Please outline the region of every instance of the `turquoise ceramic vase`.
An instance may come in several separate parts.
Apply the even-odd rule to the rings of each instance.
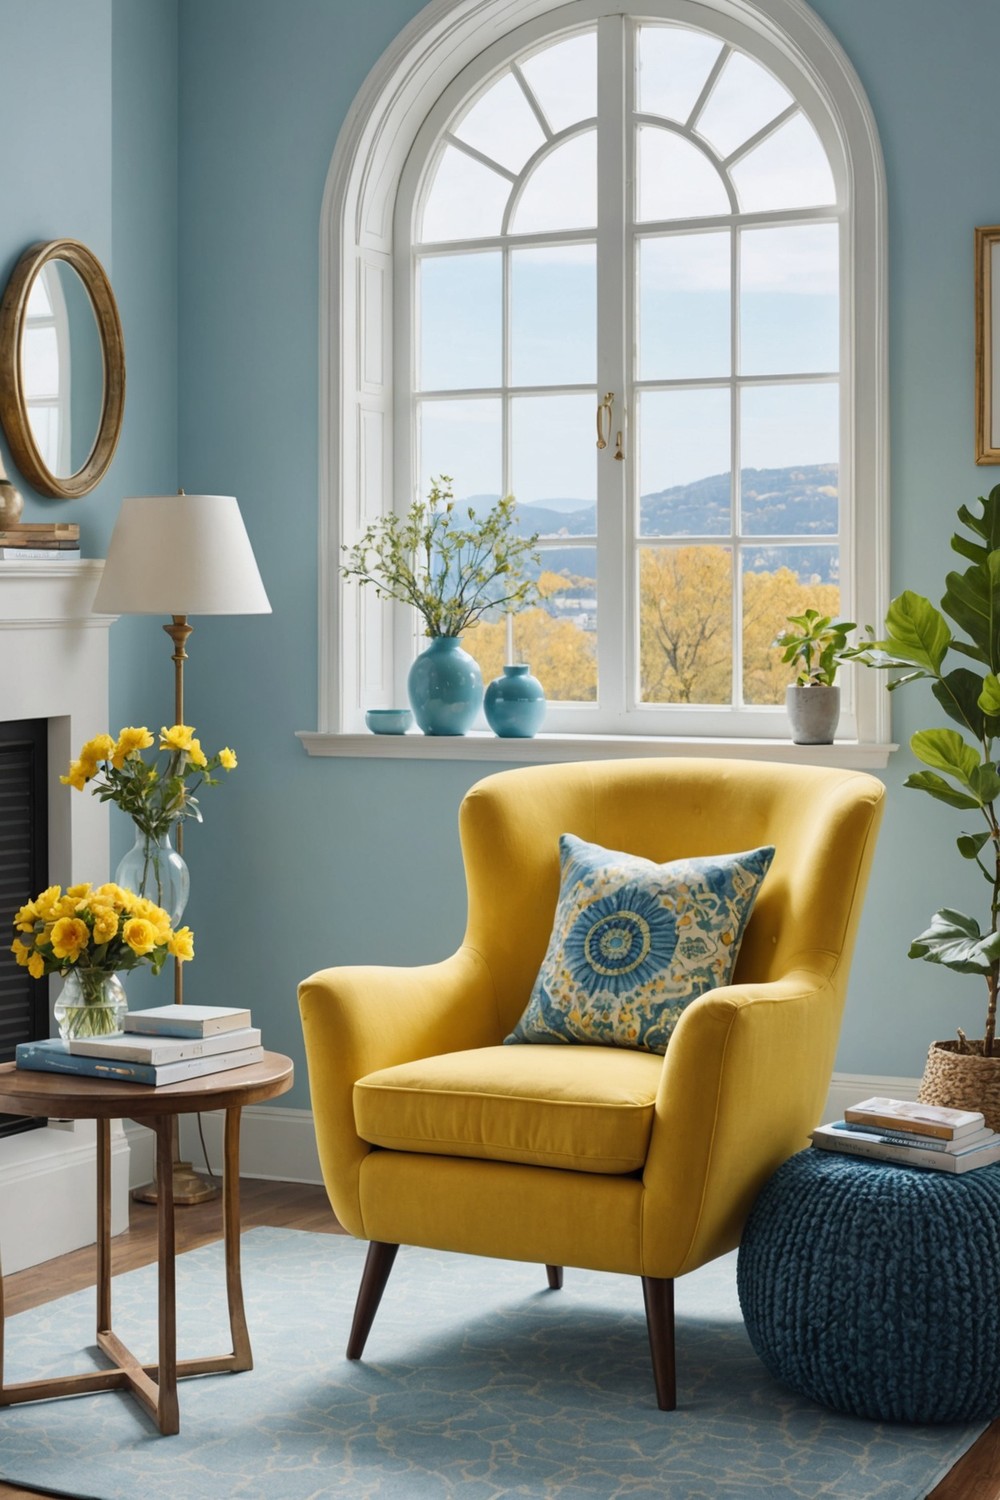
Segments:
[[[498,737],[531,738],[537,733],[544,719],[546,704],[544,689],[538,679],[531,675],[528,664],[512,664],[503,666],[503,675],[493,680],[486,689],[484,700],[485,714],[490,727]]]
[[[427,735],[464,735],[472,725],[482,701],[482,676],[476,660],[462,649],[460,637],[433,637],[427,648],[417,656],[410,669],[407,682],[409,698],[418,727]]]

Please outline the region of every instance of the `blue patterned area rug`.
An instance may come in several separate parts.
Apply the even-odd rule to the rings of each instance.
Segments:
[[[549,1292],[543,1267],[403,1249],[397,1260],[362,1363],[348,1364],[343,1354],[365,1247],[345,1237],[261,1227],[243,1236],[244,1282],[256,1367],[252,1372],[190,1379],[180,1384],[181,1433],[162,1439],[129,1396],[109,1392],[0,1410],[0,1475],[9,1482],[97,1500],[368,1500],[490,1500],[508,1496],[579,1500],[650,1496],[664,1500],[751,1500],[755,1497],[923,1500],[984,1426],[936,1428],[893,1426],[840,1417],[798,1398],[769,1379],[749,1345],[738,1309],[733,1255],[682,1279],[677,1285],[679,1409],[670,1415],[655,1407],[640,1285],[632,1278],[568,1270],[563,1291]],[[93,1347],[94,1293],[81,1292],[8,1320],[7,1378],[14,1381],[91,1368],[102,1360]],[[179,1355],[214,1355],[228,1347],[221,1245],[192,1250],[178,1261]],[[115,1278],[115,1331],[145,1360],[155,1356],[155,1271],[150,1267]]]

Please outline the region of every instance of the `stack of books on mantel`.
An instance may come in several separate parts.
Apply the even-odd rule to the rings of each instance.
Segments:
[[[102,1037],[45,1040],[19,1044],[16,1048],[16,1066],[23,1069],[61,1073],[161,1086],[208,1074],[219,1073],[258,1062],[264,1057],[260,1029],[251,1026],[249,1009],[173,1004],[125,1013],[123,1031]]]
[[[845,1110],[843,1120],[821,1125],[811,1133],[814,1147],[866,1159],[953,1173],[963,1173],[1000,1161],[1000,1134],[987,1127],[982,1113],[875,1096]]]
[[[0,529],[0,562],[75,561],[80,559],[79,525],[75,523],[26,523]]]

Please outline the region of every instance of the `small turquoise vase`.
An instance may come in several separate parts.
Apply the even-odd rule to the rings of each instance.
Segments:
[[[527,664],[512,664],[503,666],[503,675],[493,680],[485,690],[484,709],[489,726],[498,737],[531,738],[537,733],[544,719],[546,708],[545,694],[541,683],[532,675]]]
[[[427,735],[463,736],[472,725],[482,702],[482,678],[478,662],[462,648],[460,637],[433,637],[427,648],[417,656],[409,671],[407,683],[410,701],[417,725]]]

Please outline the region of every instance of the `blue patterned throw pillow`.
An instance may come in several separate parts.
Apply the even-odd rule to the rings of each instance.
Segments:
[[[638,856],[604,849],[567,833],[560,838],[561,886],[552,935],[525,1012],[505,1042],[574,1042],[618,1046],[663,1053],[683,1008],[699,995],[730,982],[745,928],[774,854],[773,845],[742,853],[676,860],[662,865]]]

